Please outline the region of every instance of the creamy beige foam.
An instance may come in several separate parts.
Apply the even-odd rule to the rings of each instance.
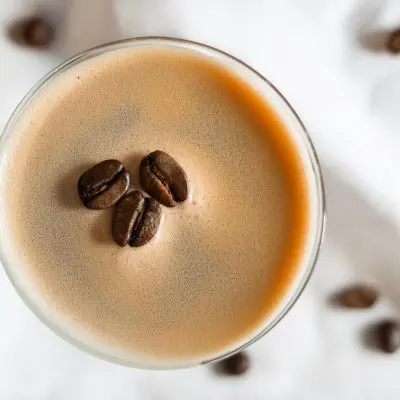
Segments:
[[[10,147],[3,196],[7,226],[19,258],[35,287],[46,302],[69,322],[80,326],[91,336],[107,345],[147,357],[187,360],[215,354],[250,334],[283,297],[295,274],[307,231],[307,191],[301,165],[287,131],[273,110],[236,76],[213,61],[185,50],[145,47],[114,51],[85,62],[64,73],[44,89],[28,108],[15,128],[18,132]],[[119,159],[127,165],[137,186],[139,162],[144,155],[156,149],[167,151],[183,166],[190,180],[191,199],[173,210],[163,207],[164,217],[157,237],[142,248],[120,248],[113,242],[111,234],[111,211],[93,211],[83,208],[75,188],[79,176],[92,164],[110,158]]]

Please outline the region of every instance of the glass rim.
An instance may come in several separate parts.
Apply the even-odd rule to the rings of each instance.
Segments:
[[[302,276],[295,284],[294,292],[284,304],[275,306],[279,311],[272,320],[259,324],[264,327],[259,333],[251,335],[240,345],[226,351],[215,357],[204,357],[205,361],[189,361],[177,364],[152,366],[147,363],[132,362],[104,352],[97,349],[95,345],[91,346],[68,332],[53,320],[38,306],[32,301],[24,290],[19,285],[12,273],[13,267],[6,264],[3,246],[0,242],[0,262],[14,288],[23,301],[41,322],[61,338],[83,351],[111,363],[132,367],[155,370],[180,369],[217,362],[229,357],[238,352],[243,350],[264,336],[270,331],[284,318],[297,302],[308,283],[315,268],[323,239],[326,221],[326,199],[321,167],[317,154],[309,134],[300,118],[289,102],[276,87],[266,78],[246,63],[226,52],[202,43],[184,39],[162,36],[144,36],[124,39],[103,44],[80,52],[55,67],[41,78],[28,92],[22,99],[14,110],[6,124],[0,137],[0,155],[3,154],[6,140],[10,135],[15,124],[27,105],[47,82],[73,67],[91,58],[120,48],[152,43],[185,46],[198,51],[207,51],[238,64],[257,78],[274,92],[287,108],[301,129],[302,136],[315,180],[318,210],[317,211],[317,229],[315,235],[312,239],[310,258]]]

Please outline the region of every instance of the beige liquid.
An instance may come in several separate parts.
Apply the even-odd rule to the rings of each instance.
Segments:
[[[107,345],[145,357],[186,360],[209,356],[226,348],[250,334],[282,299],[297,270],[307,232],[308,204],[307,190],[300,162],[285,127],[272,109],[259,98],[247,84],[215,62],[185,50],[146,48],[118,50],[85,62],[61,75],[34,100],[16,127],[17,132],[10,151],[3,196],[7,225],[18,255],[35,287],[46,302],[68,321],[83,328],[89,335]],[[158,149],[168,152],[183,166],[190,180],[191,198],[174,209],[163,208],[163,220],[157,237],[142,248],[120,248],[113,242],[110,228],[112,211],[92,211],[84,208],[78,198],[76,183],[81,173],[94,163],[110,158],[120,159],[128,166],[136,185],[139,162],[144,154]]]

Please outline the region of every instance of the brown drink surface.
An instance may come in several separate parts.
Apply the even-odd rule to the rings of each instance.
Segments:
[[[255,330],[283,298],[298,268],[308,228],[308,194],[301,163],[285,126],[274,111],[240,78],[217,63],[187,50],[151,48],[117,50],[85,62],[63,74],[41,92],[15,127],[17,132],[8,152],[8,162],[2,195],[6,212],[2,226],[7,226],[18,257],[35,288],[51,308],[73,325],[79,326],[96,341],[140,356],[165,360],[189,360],[210,356],[229,347]],[[165,151],[177,160],[189,177],[190,199],[172,209],[163,208],[164,217],[156,238],[141,248],[119,247],[113,242],[111,231],[111,210],[100,211],[88,210],[81,204],[76,187],[79,176],[92,165],[105,159],[120,159],[130,170],[133,182],[138,187],[139,164],[143,156],[157,149]]]

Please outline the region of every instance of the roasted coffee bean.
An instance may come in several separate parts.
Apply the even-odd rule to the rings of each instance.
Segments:
[[[347,308],[356,309],[364,309],[372,307],[376,302],[378,298],[378,292],[373,288],[369,286],[361,285],[356,285],[344,289],[338,293],[333,297],[333,301],[336,305]]]
[[[125,194],[128,189],[130,181],[130,177],[128,172],[122,163],[116,160],[106,160],[98,164],[97,164],[84,173],[80,178],[78,182],[78,189],[79,195],[85,206],[91,209],[105,209],[110,207],[114,204]]]
[[[153,238],[157,231],[160,223],[162,213],[160,204],[155,199],[147,197],[141,191],[135,190],[129,192],[117,203],[113,220],[112,232],[114,239],[118,245],[125,246],[128,244],[133,247],[138,247],[143,245]]]
[[[25,22],[23,30],[23,36],[26,43],[28,45],[40,47],[45,47],[49,45],[53,41],[54,35],[54,31],[52,27],[45,19],[38,17],[33,17]]]
[[[394,353],[400,346],[400,326],[399,322],[392,320],[384,320],[376,325],[376,337],[378,342],[377,345],[382,351],[389,353]]]
[[[390,33],[390,34],[387,41],[387,48],[389,51],[390,52],[395,54],[400,53],[400,29],[398,29]]]
[[[183,170],[179,164],[169,155],[162,151],[156,151],[151,153],[142,160],[140,167],[140,178],[143,188],[153,197],[165,206],[172,207],[176,206],[177,202],[182,202],[186,200],[188,196],[188,184],[185,172]]]
[[[9,29],[9,36],[12,40],[18,44],[27,46],[32,47],[44,48],[51,44],[54,38],[54,30],[50,23],[45,19],[39,16],[36,16],[17,21],[12,24]]]
[[[228,375],[243,375],[249,370],[250,366],[250,360],[248,355],[244,352],[240,352],[220,362],[218,368],[221,373]]]

